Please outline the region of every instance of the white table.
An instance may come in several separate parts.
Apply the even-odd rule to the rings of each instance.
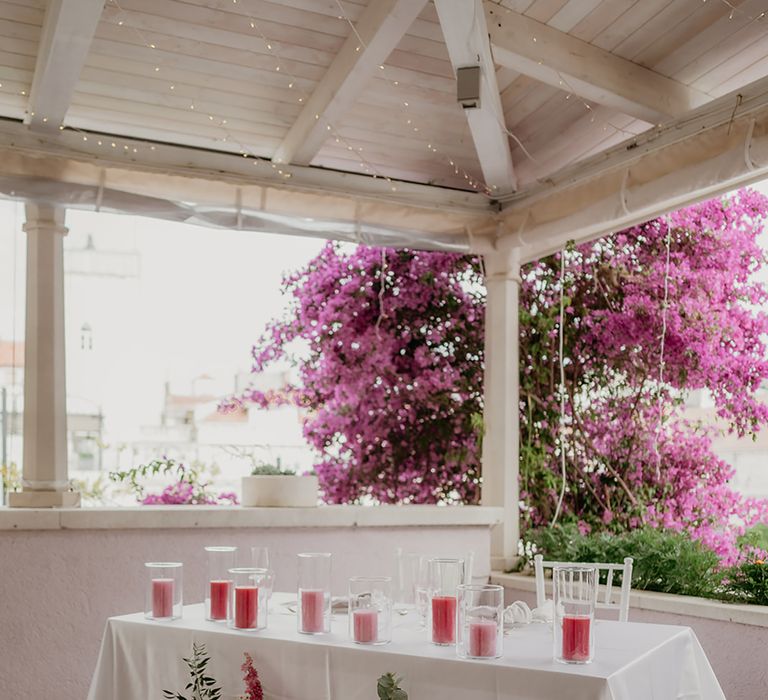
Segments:
[[[274,594],[267,630],[256,633],[241,632],[205,620],[203,605],[185,606],[182,619],[167,624],[147,620],[140,614],[109,618],[88,700],[152,700],[162,698],[162,689],[182,690],[188,681],[187,669],[181,659],[191,653],[192,641],[205,643],[211,659],[209,671],[223,689],[223,700],[233,700],[244,692],[240,668],[245,650],[252,654],[264,687],[266,700],[371,700],[376,698],[376,680],[382,673],[393,672],[404,677],[403,686],[413,700],[724,700],[724,696],[697,638],[689,627],[598,621],[595,626],[596,650],[594,663],[585,666],[561,665],[552,660],[552,634],[548,625],[534,624],[517,630],[505,637],[503,658],[490,661],[467,661],[456,658],[454,648],[433,646],[411,617],[396,617],[392,644],[378,647],[355,646],[346,636],[347,615],[336,615],[329,636],[314,637],[297,634],[295,618],[282,603],[291,598],[287,594]]]

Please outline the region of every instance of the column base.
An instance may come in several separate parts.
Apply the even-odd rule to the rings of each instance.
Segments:
[[[81,504],[81,496],[79,492],[73,491],[21,491],[8,493],[8,506],[18,508],[46,508],[69,507],[79,507]]]

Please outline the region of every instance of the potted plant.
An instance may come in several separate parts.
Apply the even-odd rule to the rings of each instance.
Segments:
[[[294,471],[284,470],[278,466],[267,464],[255,466],[250,475],[242,478],[242,497],[241,502],[243,506],[260,507],[315,507],[318,502],[318,478],[314,475],[297,475]]]

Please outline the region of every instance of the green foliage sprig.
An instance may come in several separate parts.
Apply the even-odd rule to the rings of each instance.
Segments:
[[[251,472],[251,476],[296,476],[296,471],[288,469],[285,470],[278,466],[269,464],[261,464],[254,467]]]
[[[192,691],[189,697],[181,693],[163,689],[163,696],[171,700],[220,700],[222,691],[216,684],[216,680],[207,674],[207,667],[211,659],[207,654],[205,644],[193,644],[193,655],[189,658],[183,658],[189,669],[190,681],[185,687],[185,691]]]
[[[377,692],[379,700],[408,700],[408,694],[400,686],[402,679],[391,673],[386,673],[379,677],[377,684]]]

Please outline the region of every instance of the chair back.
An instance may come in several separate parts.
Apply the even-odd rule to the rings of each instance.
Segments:
[[[598,572],[607,571],[606,584],[602,587],[596,585],[596,609],[618,610],[619,615],[618,620],[625,623],[628,619],[633,563],[633,557],[626,557],[623,564],[584,562],[567,562],[545,561],[541,554],[535,554],[534,561],[537,607],[543,606],[546,601],[546,583],[544,571],[558,565],[589,566],[596,568]],[[622,577],[620,593],[618,601],[614,600],[614,588],[613,583],[614,571],[622,571]],[[554,591],[550,583],[550,592]]]

